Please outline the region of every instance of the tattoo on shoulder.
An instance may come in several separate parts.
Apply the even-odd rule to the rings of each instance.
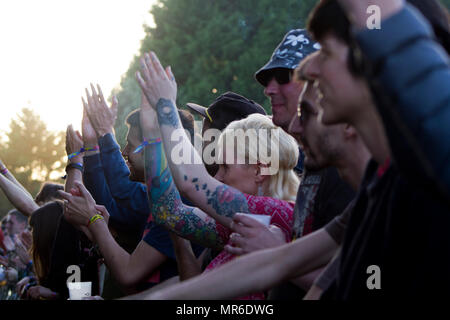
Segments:
[[[167,125],[176,128],[180,127],[180,125],[177,112],[178,112],[172,101],[167,99],[161,98],[157,103],[157,107],[156,105],[157,110],[158,118],[161,125]]]
[[[240,212],[248,213],[249,212],[247,200],[243,193],[231,187],[224,185],[219,185],[213,193],[208,189],[206,193],[207,197],[208,204],[212,206],[217,213],[224,216],[230,217],[234,216],[235,213]]]

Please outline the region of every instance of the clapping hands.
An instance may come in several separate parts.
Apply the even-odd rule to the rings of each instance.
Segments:
[[[97,85],[97,90],[91,83],[91,93],[86,89],[87,104],[83,98],[84,110],[88,117],[92,126],[96,133],[98,138],[103,136],[108,133],[113,134],[113,128],[117,117],[118,101],[116,97],[113,97],[113,101],[111,107],[109,107],[104,97],[101,89],[99,85]]]

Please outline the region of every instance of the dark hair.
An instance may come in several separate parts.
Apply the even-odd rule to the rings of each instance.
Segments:
[[[194,140],[194,118],[192,114],[188,111],[179,109],[178,111],[183,128],[187,130],[189,133],[191,138],[192,144]],[[135,127],[139,129],[139,136],[141,141],[142,139],[142,132],[140,124],[140,109],[137,109],[128,114],[128,115],[125,121],[126,125],[130,128]]]
[[[63,206],[61,201],[47,203],[47,204],[33,212],[30,218],[30,225],[32,228],[32,245],[30,251],[33,261],[35,273],[40,283],[44,283],[48,276],[50,270],[52,250],[55,237],[57,233],[60,221],[63,215]]]
[[[28,217],[18,210],[16,209],[12,209],[6,214],[9,215],[14,215],[18,221],[24,223],[22,222],[28,223]]]
[[[58,200],[62,200],[62,197],[59,195],[58,190],[64,190],[64,186],[62,184],[58,184],[49,182],[45,182],[36,196],[35,201],[36,203],[40,204],[44,204],[51,201]]]
[[[349,45],[351,42],[350,23],[343,9],[336,0],[321,0],[314,8],[308,18],[307,28],[316,41],[320,41],[327,35],[331,33],[343,42]]]
[[[327,35],[331,33],[344,43],[350,47],[354,47],[354,41],[351,32],[351,25],[344,11],[337,0],[321,0],[312,11],[308,19],[308,29],[316,41],[321,41]],[[437,39],[447,52],[450,52],[450,16],[446,8],[441,5],[438,0],[406,0],[412,5],[421,12],[431,25],[436,35]],[[348,64],[349,70],[356,76],[363,74],[363,71],[355,65],[352,50],[349,51]]]

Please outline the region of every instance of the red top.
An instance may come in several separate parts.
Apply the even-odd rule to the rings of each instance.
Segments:
[[[290,242],[291,238],[293,222],[294,207],[294,203],[273,198],[248,195],[245,195],[248,203],[249,212],[253,214],[271,215],[272,216],[270,224],[279,227],[284,233],[286,238],[286,242]],[[205,273],[234,259],[236,256],[229,253],[224,250],[207,266]],[[231,230],[218,223],[217,224],[216,229],[224,243],[229,243],[229,239],[231,234]],[[244,297],[237,298],[243,300],[261,300],[265,299],[264,293],[260,292]]]

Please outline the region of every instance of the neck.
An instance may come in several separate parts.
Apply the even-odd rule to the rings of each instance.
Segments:
[[[370,110],[364,114],[361,118],[353,124],[362,140],[373,157],[376,162],[380,165],[384,164],[386,160],[390,157],[390,153],[389,146],[388,142],[381,119],[379,115],[375,110],[375,105]]]
[[[367,164],[371,156],[369,152],[362,142],[358,139],[354,140],[356,141],[351,142],[351,147],[344,150],[343,155],[340,159],[340,162],[335,165],[338,171],[341,178],[350,185],[353,190],[358,190],[359,187],[366,169]]]

